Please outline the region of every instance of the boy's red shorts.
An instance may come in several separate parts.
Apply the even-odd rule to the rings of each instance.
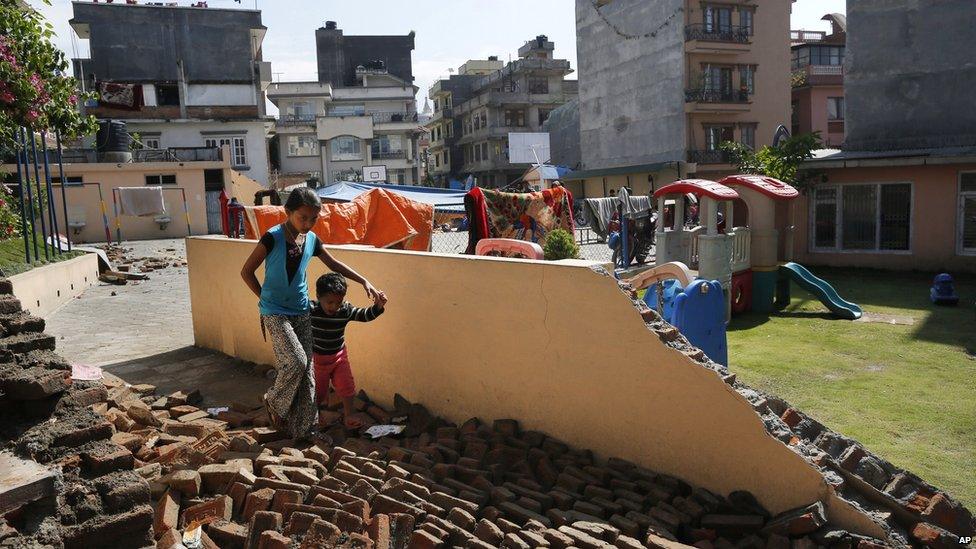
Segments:
[[[352,397],[356,394],[355,384],[348,358],[347,348],[343,347],[338,353],[331,355],[313,353],[313,359],[316,393],[316,399],[319,404],[326,404],[330,382],[338,396],[345,398]]]

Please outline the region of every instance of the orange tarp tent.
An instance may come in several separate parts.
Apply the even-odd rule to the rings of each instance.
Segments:
[[[430,251],[434,211],[433,205],[416,202],[383,189],[374,189],[360,195],[350,202],[337,204],[323,204],[319,219],[312,231],[326,244],[352,244],[369,245],[379,248],[393,248],[417,251]],[[286,215],[283,206],[254,206],[245,208],[246,238],[257,239],[271,228],[285,221]]]

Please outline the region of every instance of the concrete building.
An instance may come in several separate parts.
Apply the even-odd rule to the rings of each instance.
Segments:
[[[189,234],[196,235],[216,234],[223,231],[218,196],[223,192],[245,204],[252,204],[256,192],[265,188],[261,184],[233,169],[231,147],[225,144],[220,148],[175,149],[166,154],[155,151],[135,151],[131,162],[120,163],[101,158],[92,149],[65,149],[60,164],[55,153],[51,153],[49,167],[53,184],[54,211],[61,234],[70,233],[74,243],[104,242],[116,239],[120,233],[123,240],[143,240],[185,237]],[[157,216],[137,217],[121,215],[117,207],[117,188],[142,185],[161,186],[166,213]],[[18,168],[12,164],[0,164],[0,174],[15,174]],[[45,178],[42,164],[39,178]],[[62,195],[67,203],[65,210]]]
[[[569,61],[553,58],[555,44],[542,35],[524,43],[518,52],[520,58],[506,65],[495,57],[484,60],[470,60],[459,68],[458,74],[436,82],[429,91],[429,96],[434,102],[434,117],[428,125],[431,131],[432,176],[440,183],[452,178],[461,179],[473,174],[480,187],[501,187],[521,176],[530,164],[514,164],[509,161],[508,133],[539,132],[551,112],[577,96],[577,81],[564,79],[571,71]]]
[[[720,2],[689,0],[576,0],[576,10],[580,89],[579,93],[580,143],[582,167],[569,187],[580,197],[604,196],[609,189],[629,184],[638,194],[689,174],[714,179],[733,170],[719,144],[732,140],[756,147],[771,143],[777,126],[789,123],[789,23],[791,2],[787,0],[727,0]]]
[[[277,82],[268,87],[268,98],[280,109],[276,127],[282,176],[296,178],[315,177],[327,184],[342,180],[361,181],[364,177],[364,167],[385,166],[389,183],[413,185],[419,181],[417,139],[420,132],[415,100],[417,89],[412,83],[411,55],[414,45],[414,35],[396,36],[345,36],[332,21],[316,31],[319,82]]]
[[[99,102],[82,108],[99,119],[126,120],[129,134],[137,135],[144,149],[164,149],[178,147],[230,147],[232,167],[265,185],[268,181],[269,171],[267,136],[270,124],[266,117],[264,92],[271,79],[271,64],[262,60],[262,43],[266,30],[259,11],[253,10],[139,4],[113,4],[74,2],[71,26],[79,38],[89,41],[90,58],[74,60],[75,73],[87,89],[98,90]]]
[[[831,22],[832,32],[797,30],[791,31],[792,111],[791,130],[793,134],[819,132],[825,145],[829,147],[839,147],[844,141],[845,102],[844,97],[844,62],[847,24],[845,14],[826,14],[823,19]]]
[[[828,178],[800,199],[796,224],[799,261],[815,264],[937,271],[942,270],[976,272],[976,130],[976,102],[972,91],[976,81],[976,66],[972,62],[972,52],[976,50],[976,10],[969,0],[923,0],[893,3],[885,0],[850,0],[847,7],[848,28],[844,72],[844,96],[848,106],[845,119],[847,137],[841,150],[822,150],[806,166],[824,171]]]

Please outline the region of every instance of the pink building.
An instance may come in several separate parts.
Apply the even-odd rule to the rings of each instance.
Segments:
[[[837,13],[824,16],[822,20],[830,20],[833,29],[829,35],[822,31],[791,31],[792,71],[792,134],[818,131],[827,147],[839,147],[843,142],[845,133],[844,66],[846,35],[846,16]]]

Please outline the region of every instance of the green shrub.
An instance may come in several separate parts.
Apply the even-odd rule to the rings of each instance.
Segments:
[[[575,259],[579,257],[580,249],[572,233],[563,229],[555,229],[547,234],[544,249],[544,258],[551,261],[565,259]]]

